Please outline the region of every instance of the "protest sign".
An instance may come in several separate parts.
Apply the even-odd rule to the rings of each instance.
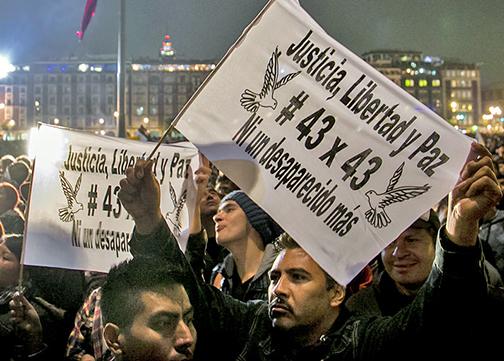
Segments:
[[[365,264],[423,213],[451,190],[470,150],[470,140],[452,128],[449,124],[332,38],[293,0],[276,0],[268,3],[261,13],[247,29],[179,116],[177,128],[229,177],[243,189],[301,244],[324,269],[340,283],[347,284]]]
[[[134,224],[117,197],[120,188],[119,183],[128,167],[133,166],[138,157],[144,157],[151,152],[154,144],[90,134],[41,124],[30,145],[36,152],[28,214],[24,258],[23,264],[107,272],[111,266],[131,257],[128,244]],[[153,170],[160,183],[161,191],[161,209],[172,232],[184,250],[188,235],[189,217],[193,214],[195,198],[193,179],[187,175],[198,166],[198,152],[189,142],[172,145],[162,144],[152,158],[154,162]]]

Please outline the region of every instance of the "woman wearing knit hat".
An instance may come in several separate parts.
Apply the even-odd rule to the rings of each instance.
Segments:
[[[223,262],[215,267],[210,282],[225,293],[243,301],[258,299],[267,299],[267,291],[269,283],[268,273],[278,252],[272,242],[282,233],[282,229],[276,224],[270,216],[266,213],[242,191],[238,190],[230,193],[222,199],[217,213],[214,217],[217,243],[230,251],[230,253]]]

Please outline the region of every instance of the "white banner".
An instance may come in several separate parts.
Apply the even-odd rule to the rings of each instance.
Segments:
[[[132,166],[138,157],[147,157],[156,144],[95,135],[41,124],[37,133],[30,141],[30,147],[34,147],[36,152],[27,224],[24,264],[33,265],[108,272],[110,266],[131,257],[128,244],[134,223],[118,200],[119,183],[127,167]],[[196,169],[199,162],[197,149],[189,142],[169,145],[162,144],[153,157],[155,174],[161,185],[161,208],[167,222],[182,248],[185,249],[188,233],[189,218],[193,213],[195,202],[193,177],[185,177]]]
[[[470,139],[457,132],[449,124],[332,38],[293,0],[277,0],[270,3],[229,52],[180,118],[177,128],[229,177],[241,187],[305,248],[320,265],[340,283],[347,284],[366,263],[424,212],[452,189],[470,149]]]

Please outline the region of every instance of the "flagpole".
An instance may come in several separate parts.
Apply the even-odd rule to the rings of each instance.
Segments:
[[[214,75],[222,65],[225,61],[231,54],[239,45],[246,36],[251,29],[260,21],[263,15],[273,4],[276,0],[269,0],[268,2],[252,21],[245,29],[239,37],[218,63],[211,73],[206,77],[202,83],[187,102],[184,105],[180,111],[170,125],[165,131],[154,148],[151,152],[147,158],[147,160],[150,160],[168,135],[173,129],[186,110],[193,101],[203,89],[209,81]]]
[[[119,138],[126,138],[125,105],[125,77],[126,73],[125,62],[125,45],[126,41],[125,26],[126,11],[125,4],[125,0],[119,0],[120,5],[119,8],[119,19],[118,42],[117,67],[117,128],[118,126],[117,133]]]

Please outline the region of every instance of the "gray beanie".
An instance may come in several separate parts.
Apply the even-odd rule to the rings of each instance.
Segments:
[[[244,212],[249,222],[252,226],[260,235],[264,244],[272,243],[283,231],[281,227],[265,212],[252,200],[247,195],[247,194],[240,190],[236,190],[226,195],[221,201],[221,203],[231,200],[236,202]]]

